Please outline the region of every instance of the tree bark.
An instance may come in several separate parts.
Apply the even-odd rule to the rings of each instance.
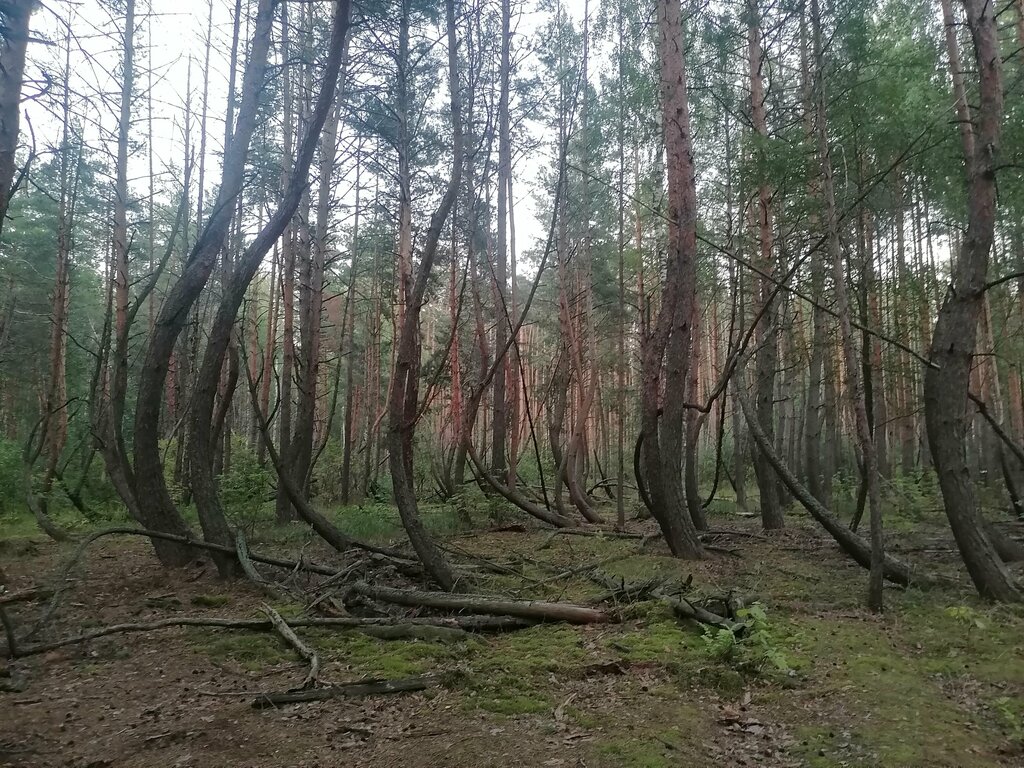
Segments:
[[[774,441],[775,425],[775,380],[778,363],[778,348],[776,335],[775,308],[766,304],[773,303],[774,285],[768,277],[761,277],[756,288],[758,295],[756,310],[761,313],[757,328],[756,339],[758,346],[755,365],[755,392],[758,420],[769,440]],[[751,97],[751,116],[754,130],[763,141],[768,137],[765,108],[766,95],[761,71],[765,58],[761,42],[760,20],[756,0],[747,0],[748,28],[748,57]],[[777,488],[777,480],[768,462],[760,451],[755,451],[754,466],[759,490],[762,525],[767,530],[781,529],[785,525]],[[750,214],[756,219],[759,248],[759,266],[768,276],[774,273],[771,191],[765,180],[758,187],[757,202]]]
[[[218,197],[201,235],[190,253],[183,272],[170,290],[158,314],[146,353],[139,380],[134,429],[134,463],[138,498],[146,499],[144,524],[153,529],[176,533],[186,532],[186,526],[171,497],[164,478],[158,439],[162,394],[175,344],[188,319],[189,312],[202,292],[215,266],[217,257],[224,246],[235,209],[235,202],[242,189],[250,141],[256,126],[259,99],[265,74],[272,22],[272,0],[260,0],[242,86],[242,97],[234,133],[225,153]],[[160,556],[165,565],[184,565],[189,557],[187,548],[178,548]]]
[[[984,529],[966,457],[966,442],[971,417],[968,392],[996,219],[996,171],[1000,146],[1003,105],[1001,65],[995,7],[986,0],[965,0],[967,23],[974,45],[979,81],[979,106],[973,121],[960,119],[968,195],[968,227],[953,269],[952,283],[939,311],[933,333],[930,354],[931,365],[926,370],[924,380],[925,419],[929,446],[938,476],[946,513],[966,567],[980,595],[996,601],[1022,601],[1024,594],[1001,561]],[[963,91],[949,0],[942,0],[958,116],[969,112]]]
[[[683,420],[681,410],[674,407],[662,417],[660,405],[663,362],[669,367],[668,378],[683,383],[688,362],[693,304],[696,300],[696,197],[684,52],[685,48],[680,0],[660,0],[658,10],[661,106],[668,175],[667,217],[668,223],[668,260],[661,304],[654,326],[642,339],[641,400],[641,428],[643,443],[643,464],[651,512],[657,521],[672,553],[679,558],[698,559],[703,556],[703,549],[686,508],[682,485],[682,451],[670,452],[669,445],[682,446]],[[676,340],[671,358],[666,362],[666,354],[673,335]],[[683,400],[670,394],[665,405]]]
[[[238,312],[249,286],[265,257],[293,217],[308,184],[308,174],[324,124],[333,108],[349,24],[350,0],[337,0],[335,7],[330,44],[319,95],[298,151],[283,200],[258,235],[243,253],[236,266],[217,311],[201,366],[193,399],[190,449],[192,486],[201,523],[207,540],[227,546],[234,541],[226,520],[213,474],[213,453],[215,449],[211,427],[217,384]],[[234,569],[234,562],[224,559],[217,563],[225,576]],[[303,477],[291,472],[291,479],[302,494]]]
[[[26,53],[30,28],[30,17],[36,5],[35,0],[11,0],[3,5],[4,18],[0,36],[0,233],[2,233],[15,180],[16,164],[16,154],[19,138],[19,123],[21,111],[21,93],[23,84]]]
[[[413,441],[418,413],[418,380],[420,365],[420,339],[419,318],[443,226],[454,204],[460,187],[463,159],[463,135],[454,0],[445,0],[447,27],[448,57],[448,84],[451,102],[452,154],[452,170],[445,194],[431,217],[414,282],[408,294],[396,344],[397,350],[391,390],[388,401],[388,436],[389,462],[396,505],[411,543],[428,574],[444,589],[451,590],[455,587],[455,575],[421,521],[412,479]]]

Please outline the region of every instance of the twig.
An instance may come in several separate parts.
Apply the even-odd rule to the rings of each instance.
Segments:
[[[0,605],[7,605],[20,602],[28,602],[47,598],[52,596],[54,591],[53,588],[37,586],[14,592],[9,592],[0,594]]]

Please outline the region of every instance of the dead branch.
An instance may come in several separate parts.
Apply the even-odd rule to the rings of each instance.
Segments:
[[[691,602],[680,596],[671,596],[661,593],[656,594],[664,603],[670,607],[678,618],[685,620],[693,620],[705,625],[727,630],[739,637],[747,631],[747,625],[743,622],[739,622],[711,612]]]
[[[665,578],[653,577],[635,582],[628,582],[622,577],[616,577],[596,570],[588,574],[589,579],[609,591],[594,599],[595,603],[599,602],[616,601],[637,602],[648,599],[655,591],[665,586]],[[692,574],[686,583],[687,587],[692,579]]]
[[[29,602],[48,598],[53,595],[54,589],[47,587],[36,586],[13,592],[8,592],[0,594],[0,605],[8,605],[21,602]]]
[[[239,530],[235,532],[236,557],[244,573],[249,580],[268,597],[275,600],[286,601],[290,598],[285,590],[264,578],[256,569],[249,555],[247,543],[243,531]]]
[[[302,683],[297,690],[307,690],[317,685],[320,668],[320,660],[316,651],[304,643],[278,612],[268,605],[264,604],[261,609],[270,621],[274,629],[296,652],[309,665],[309,669]]]
[[[322,701],[338,698],[347,698],[418,691],[439,685],[443,682],[443,677],[438,675],[430,675],[390,680],[369,680],[340,685],[290,692],[260,694],[252,703],[252,707],[258,709],[268,708],[286,704]]]
[[[289,623],[293,627],[310,627],[358,632],[383,639],[402,639],[416,637],[423,639],[439,639],[431,630],[448,629],[453,631],[443,634],[450,639],[454,637],[461,639],[466,632],[497,632],[512,631],[532,626],[535,622],[517,619],[472,616],[468,617],[432,617],[408,619],[333,617],[294,619]],[[47,643],[21,647],[16,643],[12,654],[9,641],[7,655],[18,658],[46,653],[50,651],[116,634],[149,632],[163,629],[189,626],[256,631],[273,631],[273,625],[270,620],[190,617],[176,617],[148,622],[116,624]],[[0,605],[0,622],[6,617]],[[406,631],[393,628],[410,626]]]
[[[552,531],[538,549],[545,549],[550,547],[555,537],[559,535],[570,535],[590,537],[599,537],[621,539],[645,539],[644,534],[611,530],[598,528],[584,528],[574,527],[572,528],[560,528]]]
[[[54,591],[50,602],[42,614],[32,626],[20,639],[24,642],[32,639],[56,612],[64,593],[72,587],[70,576],[89,545],[100,538],[111,535],[134,535],[170,541],[188,545],[196,548],[219,552],[237,557],[237,551],[230,547],[163,532],[132,527],[119,526],[99,530],[94,532],[82,540],[64,565],[55,581]],[[250,560],[290,570],[301,570],[333,577],[339,573],[337,569],[304,561],[290,561],[249,552]]]
[[[373,586],[360,582],[351,586],[354,592],[370,598],[401,605],[416,607],[425,607],[490,615],[512,616],[543,621],[562,621],[575,624],[599,623],[612,621],[613,617],[606,612],[567,603],[509,600],[491,596],[396,589],[382,586]]]

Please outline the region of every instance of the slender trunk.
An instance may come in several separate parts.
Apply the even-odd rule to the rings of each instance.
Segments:
[[[269,0],[260,0],[244,76],[238,119],[232,139],[225,151],[217,201],[204,229],[189,256],[183,272],[168,293],[156,320],[139,379],[134,428],[134,461],[139,498],[146,498],[146,527],[170,533],[184,533],[187,529],[171,497],[164,479],[159,444],[159,427],[162,395],[174,346],[186,323],[190,312],[212,273],[218,255],[224,246],[235,209],[235,202],[242,189],[250,141],[256,127],[259,97],[262,89],[270,40],[273,3]],[[184,564],[188,559],[188,548],[179,547],[176,555],[161,557],[165,564]]]
[[[511,176],[511,141],[509,111],[511,28],[510,30],[511,8],[510,0],[501,0],[501,33],[499,74],[497,198],[496,247],[495,258],[496,262],[495,279],[498,302],[496,307],[495,350],[504,349],[508,336],[508,245],[507,230],[508,208],[508,187]],[[491,467],[495,476],[500,477],[506,473],[506,448],[508,419],[506,398],[507,380],[511,369],[506,359],[494,379],[492,389],[492,444]]]
[[[298,246],[298,221],[292,221],[283,232],[282,261],[279,283],[281,289],[282,365],[279,384],[278,449],[285,467],[289,469],[292,455],[291,444],[293,424],[293,384],[295,376],[294,310],[295,288],[296,253]],[[290,62],[290,26],[287,0],[281,3],[281,45],[282,59],[286,64],[283,73],[283,156],[281,181],[282,189],[286,188],[291,181],[289,160],[293,153],[292,147],[295,128],[293,71]],[[275,510],[278,522],[288,522],[296,519],[295,511],[288,497],[283,483],[278,483]]]
[[[811,16],[815,66],[815,110],[818,158],[821,168],[821,190],[825,211],[826,239],[832,265],[836,305],[847,378],[847,391],[855,420],[859,461],[864,468],[870,513],[870,536],[871,548],[868,608],[879,612],[883,607],[884,552],[882,534],[880,478],[876,448],[871,431],[861,373],[857,360],[839,229],[839,220],[835,199],[832,165],[829,150],[824,79],[824,54],[821,39],[821,22],[817,0],[811,0]]]
[[[298,149],[288,186],[279,206],[244,252],[236,265],[217,310],[197,382],[193,403],[190,454],[192,458],[192,485],[195,495],[197,509],[207,540],[230,546],[231,538],[213,475],[213,452],[215,448],[211,428],[216,388],[237,315],[249,286],[265,257],[295,214],[307,185],[308,174],[322,129],[333,108],[345,41],[348,31],[350,6],[346,0],[336,3],[329,51],[320,93]],[[292,474],[291,484],[301,496],[304,477]],[[279,480],[288,493],[290,505],[296,502],[286,480],[279,475]],[[222,573],[227,574],[232,571],[227,563],[218,563]]]
[[[775,426],[775,380],[778,363],[778,348],[776,335],[775,308],[771,305],[774,286],[769,277],[760,277],[758,288],[758,311],[763,311],[757,326],[756,340],[758,345],[755,369],[755,395],[757,414],[761,427],[770,440],[774,440]],[[756,0],[747,0],[748,26],[748,51],[751,100],[751,115],[754,130],[764,142],[768,137],[765,106],[766,99],[762,71],[765,59],[761,43],[760,21]],[[762,525],[767,530],[781,529],[785,525],[778,493],[778,479],[762,452],[758,450],[755,454],[755,471],[759,488]],[[752,215],[756,220],[759,248],[758,264],[762,272],[770,276],[774,272],[771,191],[766,181],[761,182]]]
[[[388,434],[389,462],[396,505],[411,543],[428,574],[444,589],[451,590],[455,585],[455,576],[443,555],[431,538],[420,518],[411,473],[415,430],[418,413],[418,381],[420,365],[419,318],[442,230],[458,194],[462,174],[463,148],[456,24],[454,0],[445,0],[447,28],[448,56],[448,84],[451,102],[452,154],[452,171],[445,194],[432,216],[425,236],[418,269],[411,287],[399,331],[392,385],[388,403],[389,423]],[[399,89],[404,92],[407,83],[403,83],[404,68],[408,63],[406,47],[405,56],[401,56]],[[408,36],[408,8],[404,6],[401,27]],[[400,126],[406,114],[404,109],[399,108]],[[411,271],[404,278],[411,282]]]

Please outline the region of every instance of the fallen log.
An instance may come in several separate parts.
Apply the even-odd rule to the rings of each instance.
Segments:
[[[440,685],[443,681],[443,676],[431,675],[388,680],[371,680],[291,692],[267,693],[261,694],[251,703],[253,708],[260,709],[289,704],[322,701],[338,698],[348,698],[419,691]]]
[[[268,605],[264,604],[262,610],[270,621],[274,629],[296,652],[309,666],[308,672],[298,690],[305,690],[314,687],[318,681],[320,666],[319,657],[315,650],[303,642],[278,612]]]
[[[411,590],[369,585],[363,582],[357,582],[350,587],[353,592],[374,599],[405,606],[433,608],[489,615],[510,616],[528,619],[584,624],[608,622],[615,620],[607,612],[568,603],[554,603],[534,601],[509,600],[493,596]]]

